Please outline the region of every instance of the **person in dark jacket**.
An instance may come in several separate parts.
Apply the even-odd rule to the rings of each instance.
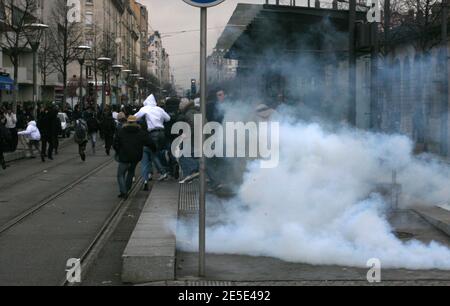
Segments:
[[[8,149],[9,145],[9,132],[5,126],[6,120],[7,119],[2,116],[2,114],[0,114],[0,165],[4,171],[6,168],[6,163],[4,157],[4,152]]]
[[[59,141],[58,136],[62,134],[63,133],[62,128],[62,124],[60,119],[58,115],[56,115],[54,122],[54,129],[55,131],[52,136],[53,137],[52,141],[53,141],[55,155],[58,155],[59,143]],[[56,113],[58,113],[57,111]]]
[[[86,124],[87,122],[89,138],[91,142],[92,150],[92,151],[94,155],[96,151],[97,135],[100,129],[100,125],[93,109],[90,109],[86,116]]]
[[[139,126],[137,117],[133,116],[129,116],[127,122],[119,132],[114,142],[114,148],[118,155],[118,161],[119,163],[117,176],[120,190],[119,198],[126,199],[131,188],[137,165],[142,160],[144,146],[150,146],[150,138],[147,133]]]
[[[111,112],[107,111],[103,116],[101,123],[101,131],[105,141],[105,149],[106,153],[109,157],[110,151],[113,144],[114,137],[116,129],[116,124]]]
[[[182,100],[179,106],[179,110],[178,121],[187,123],[191,128],[191,156],[181,156],[179,159],[179,163],[181,167],[183,176],[183,180],[180,180],[180,184],[184,184],[191,181],[199,176],[199,161],[195,157],[195,153],[196,149],[194,145],[195,141],[195,133],[193,132],[195,129],[195,115],[201,114],[200,109],[200,105],[195,105],[195,101],[189,101],[189,99],[182,99]]]
[[[42,162],[45,162],[46,153],[47,151],[47,157],[51,160],[53,160],[54,140],[57,136],[56,123],[57,113],[54,109],[50,108],[46,108],[40,115],[38,122],[38,128],[41,134],[41,140],[42,144],[41,155]]]

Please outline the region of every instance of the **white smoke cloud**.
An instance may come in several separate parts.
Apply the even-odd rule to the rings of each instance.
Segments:
[[[268,256],[291,262],[364,267],[370,258],[379,258],[384,268],[430,269],[436,268],[450,270],[450,249],[435,242],[428,244],[413,240],[406,242],[400,240],[395,236],[386,216],[388,206],[380,195],[374,192],[378,184],[391,182],[392,170],[398,170],[398,180],[402,187],[401,205],[405,207],[412,205],[432,205],[444,202],[450,198],[449,177],[449,168],[440,163],[417,158],[412,155],[412,142],[405,136],[378,134],[345,128],[334,131],[313,123],[285,123],[281,125],[280,166],[274,169],[261,169],[256,162],[250,164],[243,183],[236,197],[228,202],[210,201],[209,206],[216,207],[221,204],[222,209],[216,218],[218,222],[207,229],[207,252],[259,256]],[[193,224],[183,224],[179,225],[178,238],[182,250],[195,251],[198,244],[197,235],[192,235],[191,228]]]

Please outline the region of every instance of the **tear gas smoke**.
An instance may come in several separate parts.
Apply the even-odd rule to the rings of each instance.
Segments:
[[[415,240],[401,241],[394,234],[388,219],[389,205],[377,191],[380,184],[391,183],[393,170],[397,170],[397,182],[402,185],[400,204],[403,208],[411,206],[430,205],[446,202],[450,199],[450,166],[427,156],[413,156],[413,143],[408,137],[397,134],[390,135],[359,130],[343,126],[330,126],[329,122],[341,122],[348,114],[348,68],[344,50],[348,44],[348,34],[336,31],[329,19],[325,18],[321,24],[311,26],[309,30],[286,34],[275,22],[267,21],[266,28],[259,30],[266,37],[278,38],[271,48],[260,52],[258,60],[250,61],[252,69],[238,79],[246,93],[227,110],[226,120],[238,121],[255,111],[248,105],[264,103],[274,105],[277,95],[272,92],[273,86],[262,88],[257,84],[267,84],[269,75],[279,76],[285,83],[284,93],[292,97],[291,108],[278,105],[280,124],[280,165],[273,169],[261,169],[256,161],[249,163],[244,178],[235,198],[224,202],[214,198],[208,200],[209,211],[219,209],[214,218],[210,217],[207,232],[207,251],[213,253],[237,254],[274,257],[285,261],[317,264],[365,267],[370,258],[379,258],[384,268],[437,269],[450,270],[450,249],[435,242],[427,244]],[[412,98],[408,105],[423,119],[425,89],[432,92],[436,87],[426,85],[432,83],[431,74],[417,65],[407,73],[410,81],[425,85],[413,87],[403,86],[403,96]],[[178,223],[178,239],[180,249],[188,251],[196,251],[198,242],[193,223]],[[370,92],[361,85],[357,93],[359,126],[368,126],[360,123],[369,118],[363,114],[369,111]],[[380,99],[390,117],[382,120],[387,124],[401,122],[396,117],[400,100],[394,97],[390,100]],[[398,79],[398,70],[385,65],[378,84],[385,86]],[[400,128],[385,126],[384,131],[399,132]],[[252,46],[251,38],[239,40]],[[406,56],[404,70],[411,64]],[[425,127],[416,122],[415,129]],[[319,53],[307,51],[321,49]],[[240,46],[245,51],[250,47]],[[367,84],[364,79],[358,84]]]
[[[405,136],[377,134],[342,127],[337,131],[329,131],[315,123],[285,123],[281,125],[280,165],[274,169],[261,169],[255,161],[249,165],[244,181],[236,197],[222,205],[223,209],[217,217],[219,222],[207,229],[207,252],[273,257],[291,262],[364,267],[370,258],[380,258],[384,268],[434,269],[450,269],[450,249],[435,242],[425,244],[414,240],[403,243],[395,236],[386,216],[388,205],[380,195],[374,192],[378,184],[390,182],[393,168],[398,171],[398,179],[402,186],[402,205],[431,205],[450,198],[449,177],[449,167],[439,163],[417,158],[412,155],[412,142]],[[178,236],[181,250],[195,251],[198,245],[197,236],[192,236],[191,224],[183,223],[179,225]],[[210,208],[219,205],[216,201],[209,201]]]

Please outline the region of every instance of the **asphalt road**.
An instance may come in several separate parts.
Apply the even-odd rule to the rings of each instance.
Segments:
[[[69,143],[52,162],[41,163],[39,159],[18,161],[11,164],[6,171],[0,171],[0,227],[15,217],[63,189],[78,179],[84,176],[101,165],[106,165],[100,170],[37,211],[6,231],[0,234],[0,285],[60,285],[64,278],[67,260],[71,258],[79,258],[92,241],[110,214],[119,203],[116,181],[116,164],[111,157],[107,157],[99,144],[96,156],[88,151],[88,159],[84,164],[77,155],[77,146]]]

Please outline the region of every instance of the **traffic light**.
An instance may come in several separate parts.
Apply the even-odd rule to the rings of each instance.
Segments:
[[[191,81],[191,98],[194,98],[197,93],[197,86],[196,81],[197,80],[193,79]]]

